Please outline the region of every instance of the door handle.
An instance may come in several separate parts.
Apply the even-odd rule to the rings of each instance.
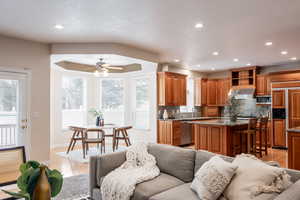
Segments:
[[[27,128],[27,126],[26,125],[22,125],[21,127],[23,130]]]

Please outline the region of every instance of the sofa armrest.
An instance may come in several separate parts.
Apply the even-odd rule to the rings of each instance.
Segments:
[[[275,198],[275,200],[299,200],[300,198],[300,180],[296,182],[288,188]]]
[[[90,190],[90,194],[92,198],[92,192],[93,188],[99,188],[100,185],[97,183],[101,183],[100,179],[121,165],[126,161],[126,151],[122,151],[124,152],[116,152],[99,156],[91,156],[90,159],[89,168],[89,172],[90,186],[89,184]]]

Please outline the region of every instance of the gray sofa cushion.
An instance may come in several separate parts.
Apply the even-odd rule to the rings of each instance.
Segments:
[[[166,191],[153,196],[148,200],[200,200],[196,193],[192,191],[190,187],[191,183],[187,183],[182,185],[181,185]]]
[[[95,156],[94,161],[96,158],[97,166],[96,164],[97,169],[96,170],[97,186],[100,186],[102,181],[101,178],[102,178],[114,169],[118,167],[123,164],[126,160],[126,153],[125,151],[123,152],[115,152],[110,154],[106,154],[102,156]],[[95,167],[94,165],[93,167]]]
[[[135,189],[134,194],[131,198],[131,200],[147,200],[152,196],[177,186],[184,184],[184,182],[174,177],[167,174],[161,173],[159,176],[151,180],[138,184]]]
[[[192,181],[194,176],[195,156],[195,150],[181,148],[167,145],[153,144],[149,144],[148,148],[148,152],[151,154],[155,156],[157,163],[158,166],[161,171],[162,172],[176,177],[185,182],[190,182]]]
[[[292,185],[275,198],[275,200],[300,200],[300,180],[298,181]]]
[[[199,150],[197,151],[196,152],[195,164],[194,173],[196,173],[201,166],[211,158],[216,155],[218,154],[213,153],[203,150]],[[218,155],[226,161],[228,162],[232,162],[234,158],[226,156],[220,155]]]

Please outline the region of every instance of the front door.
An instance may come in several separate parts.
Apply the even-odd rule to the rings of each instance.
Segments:
[[[27,81],[28,83],[27,75],[22,73],[16,73],[0,72],[0,148],[6,148],[20,146],[26,146],[28,137],[27,136],[28,117],[27,112]]]

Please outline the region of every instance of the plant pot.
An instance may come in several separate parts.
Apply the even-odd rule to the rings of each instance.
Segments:
[[[41,170],[40,175],[34,189],[33,196],[33,200],[51,200],[51,188],[49,182],[48,183],[48,178],[46,174],[46,166],[41,166],[40,169]]]

